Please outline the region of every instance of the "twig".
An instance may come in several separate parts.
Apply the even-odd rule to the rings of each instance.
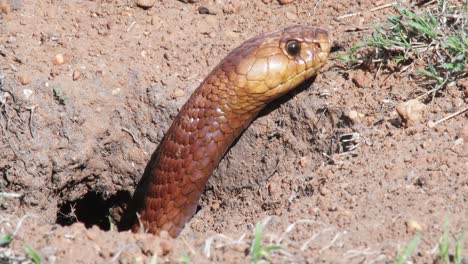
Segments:
[[[333,246],[333,245],[340,236],[346,234],[346,231],[342,231],[344,232],[338,232],[332,240],[328,245],[319,250],[319,254],[320,254],[324,251],[328,249],[332,246]]]
[[[318,6],[322,0],[317,0],[315,4],[313,9],[312,14],[309,15],[312,16],[314,15],[316,10]]]
[[[283,233],[276,242],[278,244],[280,244],[292,230],[294,230],[297,225],[302,223],[307,224],[318,224],[324,226],[324,223],[317,221],[306,219],[301,219],[289,225]]]
[[[0,198],[18,198],[22,196],[22,194],[14,193],[0,192]]]
[[[328,232],[334,229],[335,228],[328,228],[324,229],[319,232],[315,233],[302,245],[300,249],[301,251],[305,251],[308,247],[310,243],[314,240],[320,235],[324,233]]]
[[[431,129],[432,128],[439,124],[456,116],[464,113],[468,111],[468,107],[465,107],[465,108],[461,110],[447,116],[435,122],[430,121],[428,125]]]
[[[376,7],[369,10],[370,12],[374,12],[383,9],[388,8],[394,6],[398,4],[398,2],[394,1],[396,2],[393,2],[379,6]],[[344,18],[350,17],[361,14],[363,12],[359,11],[361,12],[352,13],[344,15],[338,17],[337,20],[340,20]]]
[[[29,217],[34,217],[33,215],[27,214],[22,217],[21,218],[15,228],[15,229],[12,234],[12,237],[14,237],[18,234],[19,230],[21,227],[25,219]]]
[[[131,248],[136,247],[136,244],[134,243],[130,243],[120,248],[120,250],[107,262],[105,263],[114,263],[118,261],[121,254],[125,251]]]
[[[34,119],[33,121],[34,111],[36,107],[37,109],[38,105],[34,105],[30,107],[27,107],[28,110],[30,110],[30,114],[29,123],[30,133],[33,138],[35,138],[34,127]]]
[[[127,32],[131,32],[129,31],[135,26],[136,22],[137,21],[133,21],[129,27],[127,28]]]
[[[141,148],[142,143],[141,145],[141,143],[136,137],[129,129],[122,127],[121,129],[126,132],[130,134],[134,142]]]

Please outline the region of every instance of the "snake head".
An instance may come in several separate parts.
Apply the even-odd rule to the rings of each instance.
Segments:
[[[236,88],[236,94],[240,103],[244,103],[252,108],[256,105],[263,105],[285,94],[307,79],[315,75],[324,64],[328,57],[331,47],[331,40],[327,31],[318,27],[302,26],[291,26],[279,31],[260,35],[245,42],[229,54],[222,64],[221,71]]]

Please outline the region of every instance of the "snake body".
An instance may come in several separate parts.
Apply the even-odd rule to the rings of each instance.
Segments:
[[[325,62],[329,54],[331,45],[327,31],[316,27],[302,26],[292,26],[282,30],[260,35],[248,40],[235,49],[212,70],[183,106],[164,137],[147,166],[147,178],[142,185],[143,200],[138,209],[140,218],[133,226],[134,232],[142,226],[147,231],[156,235],[164,229],[173,237],[177,236],[196,211],[199,199],[210,176],[232,143],[266,105],[273,100],[285,94],[307,79],[315,75]]]

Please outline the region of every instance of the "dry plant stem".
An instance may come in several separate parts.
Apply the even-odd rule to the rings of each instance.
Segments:
[[[452,114],[445,117],[429,125],[431,128],[436,126],[445,121],[450,119],[454,117],[462,114],[468,111],[468,107],[465,107],[465,108]]]
[[[395,1],[395,2],[388,3],[371,9],[368,11],[373,12],[380,10],[394,6],[398,4],[399,3]],[[357,13],[352,13],[344,15],[338,17],[337,20],[339,20],[350,17],[361,14],[363,12],[355,12]]]
[[[30,110],[29,127],[31,136],[34,138],[35,138],[34,127],[34,119],[33,121],[34,113],[35,109],[39,106],[38,105],[34,105],[26,109]]]
[[[122,127],[121,129],[129,134],[130,134],[134,142],[141,148],[141,144],[139,140],[136,137],[129,129]]]

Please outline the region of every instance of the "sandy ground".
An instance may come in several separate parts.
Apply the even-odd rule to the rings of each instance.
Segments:
[[[185,257],[196,263],[248,263],[254,227],[259,221],[265,224],[263,245],[281,245],[284,249],[271,254],[273,263],[384,263],[393,261],[420,229],[424,232],[421,242],[410,259],[416,263],[433,263],[438,255],[437,243],[444,233],[444,222],[448,219],[452,254],[454,238],[468,228],[468,115],[457,116],[431,129],[426,123],[431,120],[438,120],[466,106],[466,79],[450,86],[434,100],[427,102],[425,116],[417,123],[406,128],[399,119],[394,107],[426,91],[427,87],[411,77],[411,71],[401,74],[390,68],[348,69],[333,56],[314,82],[269,107],[253,123],[229,151],[210,180],[197,213],[177,239],[116,231],[115,224],[119,221],[149,158],[181,106],[209,72],[227,53],[248,38],[260,33],[295,24],[319,25],[332,32],[336,44],[348,49],[370,33],[372,26],[383,21],[393,8],[372,9],[390,1],[297,1],[288,5],[280,5],[275,1],[196,1],[189,3],[174,0],[157,1],[151,9],[138,8],[133,1],[47,1],[1,0],[0,9],[0,191],[16,196],[0,198],[0,239],[9,232],[14,234],[13,242],[0,248],[0,261],[16,263],[26,260],[25,244],[37,251],[45,263],[148,263],[154,257],[161,263],[179,262]],[[199,7],[207,7],[211,14],[200,14]]]

